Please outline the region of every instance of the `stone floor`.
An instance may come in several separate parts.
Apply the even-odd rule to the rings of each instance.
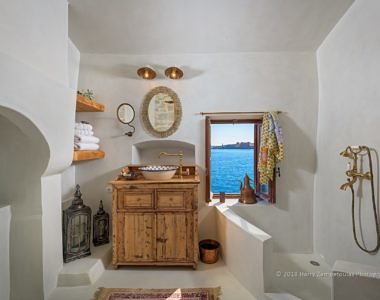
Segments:
[[[216,264],[208,265],[200,262],[196,271],[190,268],[176,267],[121,267],[116,271],[110,266],[106,269],[100,277],[94,284],[86,286],[70,287],[57,287],[48,298],[48,300],[92,300],[95,293],[98,287],[131,288],[174,288],[197,287],[210,287],[221,286],[222,291],[221,300],[256,300],[237,280],[228,270],[223,261],[219,260]]]

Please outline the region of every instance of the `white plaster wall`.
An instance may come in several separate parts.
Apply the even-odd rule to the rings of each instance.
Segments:
[[[67,47],[68,52],[67,56],[68,62],[67,66],[68,86],[72,89],[76,91],[78,86],[79,69],[80,61],[80,53],[79,51],[73,42],[69,39],[68,40],[68,49]]]
[[[17,0],[15,1],[1,1],[0,9],[0,115],[6,115],[11,123],[17,124],[26,138],[39,142],[43,151],[32,152],[27,141],[16,151],[7,151],[5,158],[9,163],[16,162],[7,169],[7,177],[1,175],[1,184],[7,186],[6,195],[11,195],[11,191],[17,192],[17,198],[10,202],[12,210],[10,262],[11,280],[11,299],[41,299],[49,293],[57,274],[62,255],[56,247],[49,247],[50,243],[57,245],[61,230],[57,223],[60,219],[54,219],[56,223],[49,223],[50,218],[60,216],[61,184],[58,179],[51,185],[41,185],[41,176],[43,172],[46,178],[61,171],[71,164],[72,152],[73,127],[75,114],[75,90],[69,87],[68,72],[67,0],[54,1],[40,0],[28,2]],[[32,167],[42,160],[45,164],[43,170]],[[54,264],[42,264],[49,260],[53,257],[60,257]],[[42,229],[43,222],[51,227]],[[20,114],[8,114],[9,109]],[[50,278],[44,284],[43,278]],[[30,164],[21,164],[26,160]],[[14,139],[21,143],[22,139]],[[20,181],[20,173],[24,175]],[[32,174],[32,179],[26,179]],[[27,249],[28,255],[24,254]]]
[[[48,175],[60,172],[72,163],[72,142],[74,130],[73,126],[74,122],[75,104],[75,91],[55,80],[48,74],[42,73],[38,70],[17,60],[3,53],[0,45],[0,63],[1,67],[0,72],[0,105],[14,110],[24,115],[29,119],[39,128],[49,145],[50,155],[51,159],[47,168],[44,174]],[[65,65],[65,74],[67,74],[67,65]],[[67,64],[67,60],[62,60],[63,63]]]
[[[106,110],[102,113],[80,113],[78,118],[90,121],[95,127],[95,135],[99,136],[101,148],[107,153],[104,159],[84,163],[77,166],[76,173],[77,180],[82,186],[85,200],[95,209],[100,198],[105,201],[105,208],[110,212],[111,204],[111,194],[106,192],[105,186],[119,171],[121,167],[131,162],[132,145],[142,141],[153,139],[143,128],[139,115],[140,107],[145,95],[151,88],[161,85],[169,87],[177,93],[182,103],[183,117],[178,131],[168,138],[195,144],[196,162],[204,169],[204,117],[199,115],[199,111],[253,111],[280,110],[286,112],[279,117],[283,125],[286,144],[286,159],[281,163],[282,175],[278,180],[277,204],[270,207],[263,216],[253,206],[247,210],[263,224],[264,230],[273,236],[275,251],[303,252],[312,250],[312,205],[315,163],[315,145],[317,121],[318,95],[316,61],[314,53],[259,53],[144,56],[82,54],[79,81],[79,89],[93,89],[97,100],[105,104]],[[200,214],[200,237],[216,237],[216,225],[213,210],[204,206],[204,173],[201,171]],[[133,105],[138,115],[135,121],[136,131],[133,137],[122,136],[124,131],[116,119],[116,107],[124,101]],[[137,77],[136,72],[137,68],[147,64],[153,65],[159,73],[155,80],[145,81]],[[176,65],[183,68],[185,75],[181,80],[173,81],[162,76],[165,66]]]
[[[9,237],[10,229],[11,213],[11,209],[9,205],[0,207],[0,254],[1,252],[0,261],[0,300],[9,300],[10,290],[10,276],[9,261],[9,257],[10,235]]]
[[[76,181],[75,174],[75,165],[72,165],[62,172],[61,177],[62,202],[66,201],[71,200],[73,199],[73,195],[75,191],[75,185]]]
[[[46,297],[57,285],[57,274],[61,269],[63,264],[62,259],[62,226],[61,203],[62,192],[61,189],[61,174],[56,175],[41,177],[42,197],[42,231],[44,238],[48,238],[49,242],[43,244],[43,272],[44,294]]]
[[[64,84],[67,84],[67,39],[68,23],[67,0],[52,1],[48,0],[36,0],[30,1],[16,0],[10,1],[0,1],[0,52],[8,55],[15,59],[36,69],[45,74],[49,74],[49,77]]]
[[[217,237],[221,247],[220,252],[222,258],[231,272],[241,283],[245,288],[259,300],[268,298],[263,294],[267,291],[271,284],[272,256],[272,238],[266,233],[253,225],[233,212],[226,204],[216,205],[217,215]]]
[[[380,27],[380,1],[373,1],[357,0],[329,35],[318,50],[317,54],[319,78],[319,92],[320,98],[318,128],[318,164],[315,189],[314,221],[314,235],[315,251],[324,255],[327,261],[332,265],[337,259],[377,266],[380,266],[380,254],[374,255],[369,255],[361,251],[356,245],[353,238],[351,219],[351,196],[349,191],[340,191],[338,187],[346,181],[345,170],[347,159],[339,156],[339,152],[345,149],[346,145],[355,145],[364,144],[380,151],[380,141],[378,137],[380,103],[379,99],[380,95],[379,77],[380,69],[380,41],[378,31]],[[363,190],[364,196],[361,206],[361,222],[366,243],[369,248],[374,246],[376,237],[368,182],[363,182]],[[375,166],[379,165],[373,152]],[[375,178],[375,186],[378,186],[378,178]]]
[[[165,156],[159,157],[159,152],[176,153],[182,150],[183,156],[183,164],[195,164],[195,146],[191,144],[183,142],[173,141],[166,139],[161,140],[153,139],[152,140],[135,145],[134,146],[135,149],[132,149],[132,163],[140,164],[149,162],[153,164],[178,164],[179,160],[178,157],[169,156]]]
[[[0,197],[3,203],[8,203],[11,208],[11,220],[9,230],[9,245],[10,299],[26,299],[27,295],[32,298],[43,299],[42,244],[41,203],[40,199],[41,191],[41,185],[40,178],[48,163],[48,147],[41,134],[31,122],[16,112],[0,107],[0,139],[2,143],[0,149]],[[27,156],[25,150],[27,149]]]
[[[72,90],[77,91],[78,87],[78,82],[80,59],[80,52],[69,38],[68,43],[68,64],[67,68],[68,76],[68,85]],[[62,201],[68,200],[73,198],[74,189],[75,185],[75,165],[72,165],[62,172],[61,188],[62,190]],[[73,144],[73,139],[71,141]]]
[[[71,125],[74,119],[75,103],[75,91],[68,88],[68,54],[76,51],[68,49],[67,0],[54,1],[40,0],[26,2],[21,0],[14,1],[1,1],[0,6],[0,63],[2,67],[0,71],[0,104],[25,114],[29,119],[39,127],[49,144],[52,159],[49,164],[45,174],[53,174],[70,165],[72,157],[72,145],[67,142],[72,139],[73,129]],[[69,60],[71,66],[73,60]]]

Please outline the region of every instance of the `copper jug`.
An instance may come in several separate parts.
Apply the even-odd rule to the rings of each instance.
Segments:
[[[256,197],[254,191],[254,190],[250,185],[249,181],[251,180],[247,174],[246,174],[244,178],[244,186],[242,182],[240,184],[240,195],[239,202],[246,204],[253,204],[257,203]]]

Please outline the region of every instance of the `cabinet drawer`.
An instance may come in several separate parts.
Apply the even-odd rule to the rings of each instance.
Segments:
[[[120,194],[118,198],[118,209],[131,208],[139,208],[143,209],[152,208],[154,207],[154,192],[152,191],[148,191],[144,191],[124,192],[120,192]]]
[[[184,190],[174,191],[176,190],[166,191],[160,191],[160,189],[157,193],[157,208],[160,209],[182,209],[191,208],[192,204],[192,191]]]

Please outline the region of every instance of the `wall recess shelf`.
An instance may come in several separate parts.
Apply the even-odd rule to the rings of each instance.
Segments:
[[[101,150],[75,150],[73,156],[73,162],[80,161],[97,159],[104,158],[105,154],[105,152]]]
[[[104,110],[104,105],[95,101],[92,100],[82,95],[78,94],[77,95],[76,108],[76,112],[103,112]]]
[[[84,95],[77,94],[76,105],[76,112],[103,112],[105,108],[103,104],[94,101],[88,98],[83,96]],[[105,154],[105,152],[101,150],[74,150],[73,157],[73,162],[83,161],[104,158]]]

